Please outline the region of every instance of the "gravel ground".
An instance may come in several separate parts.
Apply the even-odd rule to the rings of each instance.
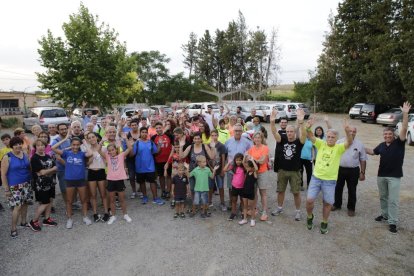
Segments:
[[[89,226],[82,225],[80,212],[75,210],[73,230],[66,230],[63,204],[58,194],[56,204],[57,212],[55,217],[60,225],[56,228],[46,228],[35,234],[29,229],[20,229],[18,240],[10,239],[10,210],[0,213],[0,275],[100,275],[289,275],[414,275],[414,193],[412,183],[414,175],[414,147],[407,146],[404,167],[405,176],[402,181],[401,192],[399,234],[391,235],[386,224],[374,222],[374,217],[380,214],[376,175],[379,157],[370,157],[367,168],[367,180],[359,185],[356,217],[349,218],[344,210],[332,213],[329,226],[331,231],[326,235],[320,235],[318,226],[312,231],[306,230],[305,221],[294,222],[293,196],[287,192],[284,215],[270,218],[269,222],[260,222],[253,228],[247,225],[239,226],[237,221],[227,222],[228,212],[214,211],[211,218],[203,220],[199,217],[173,220],[173,210],[167,206],[141,205],[138,200],[128,199],[128,209],[133,222],[129,224],[119,219],[112,225],[100,223]],[[360,132],[356,135],[369,147],[375,147],[382,139],[382,129],[379,125],[365,124],[352,120]],[[275,208],[276,176],[273,189],[268,192],[269,207]],[[321,202],[317,203],[315,213],[315,224],[321,221]],[[334,127],[341,127],[340,115],[331,115]],[[271,138],[268,142],[273,153],[275,139]],[[29,220],[34,212],[34,206],[29,207]],[[302,192],[303,214],[306,193]],[[0,200],[4,202],[4,193],[1,191]],[[348,199],[345,188],[344,203]]]

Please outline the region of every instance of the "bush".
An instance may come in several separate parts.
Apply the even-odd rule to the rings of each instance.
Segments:
[[[285,101],[292,100],[292,96],[288,95],[265,95],[263,98],[263,100],[268,101],[277,101],[281,102]]]
[[[4,128],[17,128],[19,125],[19,119],[15,117],[9,117],[11,118],[1,119],[1,126]]]

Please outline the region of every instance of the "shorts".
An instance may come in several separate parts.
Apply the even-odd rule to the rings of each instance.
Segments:
[[[209,188],[212,189],[213,189],[216,184],[218,189],[223,189],[223,187],[224,177],[219,176],[221,175],[217,175],[216,174],[215,179],[213,179],[209,178]]]
[[[174,197],[175,203],[184,203],[187,197],[185,196],[187,195],[175,195]]]
[[[230,171],[226,173],[226,179],[227,187],[230,191],[232,187],[232,185],[233,173],[234,172]]]
[[[156,181],[156,179],[155,172],[149,172],[145,173],[136,173],[136,181],[139,183],[146,183],[144,182],[155,183]]]
[[[245,198],[249,200],[254,200],[255,198],[255,194],[253,193],[247,193],[244,191],[243,190],[242,197],[243,198]]]
[[[307,199],[315,200],[318,195],[320,191],[322,191],[323,197],[323,201],[333,206],[335,194],[336,180],[322,180],[312,175],[312,176],[308,190]]]
[[[155,163],[155,166],[157,175],[163,177],[164,175],[164,167],[166,163],[167,162],[162,162],[160,163]],[[167,170],[167,175],[170,176],[172,175],[172,168],[171,164],[170,164]]]
[[[262,173],[258,173],[257,186],[260,189],[267,189],[271,187],[272,180],[273,181],[276,177],[276,176],[274,172],[268,170],[268,171]]]
[[[243,188],[238,188],[232,187],[231,192],[231,196],[234,197],[239,197],[237,196],[243,197]]]
[[[65,175],[64,171],[58,171],[57,174],[57,178],[59,186],[61,193],[66,193],[66,184],[64,178]]]
[[[205,192],[195,191],[193,204],[195,205],[199,205],[201,204],[203,205],[207,205],[208,201],[208,192]]]
[[[79,188],[86,187],[86,184],[85,180],[65,180],[66,186],[66,188]]]
[[[290,184],[291,191],[294,195],[295,194],[300,192],[301,185],[302,175],[300,171],[288,171],[280,169],[279,170],[278,174],[277,187],[277,192],[285,192],[287,187],[288,183]]]
[[[50,200],[55,197],[55,190],[56,189],[52,188],[47,191],[35,191],[35,195],[36,201],[40,203],[41,204],[48,204],[52,201]]]
[[[11,195],[8,199],[8,204],[10,207],[21,206],[21,205],[29,203],[33,201],[33,194],[31,185],[28,181],[24,183],[12,186],[9,186],[9,188]]]
[[[124,180],[108,180],[107,183],[107,191],[110,192],[123,192],[126,188],[124,182]]]
[[[106,174],[105,169],[101,169],[95,170],[89,169],[88,172],[88,181],[102,181],[106,180]]]

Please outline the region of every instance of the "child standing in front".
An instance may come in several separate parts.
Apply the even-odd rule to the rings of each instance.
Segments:
[[[208,198],[209,186],[209,178],[214,179],[217,170],[220,166],[215,166],[212,173],[209,167],[205,166],[207,165],[206,157],[199,154],[196,159],[198,166],[192,170],[189,176],[195,178],[195,183],[193,205],[192,212],[190,215],[192,218],[195,214],[196,206],[200,204],[202,211],[200,216],[203,218],[210,217],[210,215],[207,211]]]
[[[234,157],[233,162],[226,165],[225,169],[223,170],[227,171],[231,170],[233,173],[231,193],[231,214],[228,220],[231,221],[236,217],[236,212],[237,200],[239,197],[241,202],[242,201],[244,181],[245,181],[245,169],[243,165],[243,161],[244,157],[242,153],[237,153]]]
[[[105,159],[107,164],[107,190],[109,194],[110,202],[111,215],[107,223],[109,225],[113,224],[116,220],[115,211],[116,213],[115,202],[116,193],[120,202],[123,213],[123,217],[129,224],[132,220],[127,213],[127,209],[125,199],[125,186],[124,181],[127,177],[124,164],[125,160],[129,153],[132,149],[134,142],[132,138],[127,141],[127,148],[124,152],[119,152],[119,147],[112,143],[109,144],[106,149],[104,153],[100,147],[98,151]]]
[[[245,178],[242,196],[243,204],[243,219],[238,223],[241,225],[249,223],[247,220],[248,210],[249,207],[251,213],[251,217],[250,226],[255,227],[255,218],[256,214],[255,209],[255,190],[257,179],[257,172],[258,168],[257,165],[253,159],[247,160],[246,155],[243,160],[243,165],[247,172]]]
[[[175,208],[176,212],[174,216],[174,218],[178,218],[180,216],[181,218],[185,218],[184,209],[184,203],[187,197],[187,195],[191,195],[190,192],[189,186],[188,173],[185,167],[183,163],[179,164],[177,170],[177,174],[173,176],[172,183],[172,197],[175,202]]]

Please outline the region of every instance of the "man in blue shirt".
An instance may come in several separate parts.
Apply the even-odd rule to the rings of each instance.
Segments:
[[[148,130],[145,126],[140,129],[140,139],[134,143],[133,150],[129,155],[135,157],[135,164],[136,180],[140,185],[143,196],[141,203],[144,204],[148,203],[148,198],[146,190],[146,181],[150,183],[150,186],[153,197],[153,203],[159,205],[163,205],[165,202],[161,199],[157,197],[157,189],[156,182],[155,165],[154,154],[157,154],[159,150],[156,145],[148,136]]]
[[[64,162],[61,157],[57,155],[56,157],[57,163],[56,161],[58,171],[57,173],[57,177],[59,184],[60,189],[63,199],[66,205],[66,186],[64,178],[65,174],[65,165],[62,163]],[[56,144],[62,140],[66,138],[68,129],[67,125],[63,123],[57,125],[57,128],[59,136],[52,141],[51,146],[55,145]],[[70,141],[69,139],[64,142],[64,143],[60,145],[58,149],[62,150],[62,151],[70,147]]]

